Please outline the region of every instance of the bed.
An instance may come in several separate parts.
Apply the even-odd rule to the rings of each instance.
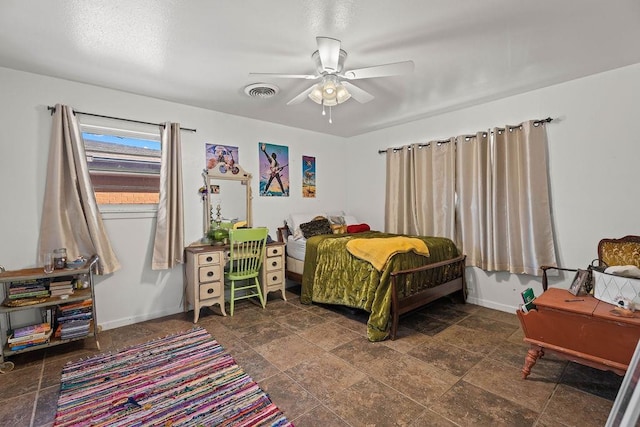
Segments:
[[[424,242],[429,252],[428,258],[411,251],[393,255],[379,272],[370,262],[354,257],[346,247],[352,239],[384,239],[398,237],[400,235],[371,231],[354,234],[327,234],[314,236],[307,239],[293,239],[288,226],[278,228],[278,239],[287,243],[286,250],[287,255],[286,270],[288,279],[301,283],[301,302],[305,304],[320,303],[341,305],[365,310],[370,315],[367,324],[367,336],[370,341],[381,341],[389,337],[395,340],[400,315],[421,307],[439,298],[459,291],[466,300],[465,279],[465,256],[461,255],[453,242],[447,238],[414,236]],[[298,259],[304,246],[304,259]]]

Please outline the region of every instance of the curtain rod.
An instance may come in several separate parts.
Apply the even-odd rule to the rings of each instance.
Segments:
[[[141,121],[130,119],[116,117],[84,112],[74,110],[74,114],[78,114],[90,116],[94,117],[105,118],[135,123],[151,125],[158,126],[165,126],[161,123],[156,123]],[[49,106],[46,108],[50,111],[52,116],[56,110],[55,106]],[[186,128],[182,127],[180,129],[185,131],[194,132],[194,134],[197,130],[193,128]]]
[[[533,121],[534,126],[536,126],[544,123],[548,123],[554,120],[552,117],[546,117],[548,118]],[[438,144],[445,144],[450,142],[450,138],[445,140],[433,141],[434,143]],[[383,150],[378,150],[378,154],[382,154],[386,153],[389,148]],[[419,146],[430,146],[430,142],[425,144],[419,144]],[[511,129],[517,128],[522,125],[516,126],[507,126]],[[394,147],[393,150],[400,150],[404,147]],[[506,130],[503,128],[496,128],[499,130]],[[476,135],[471,135],[474,136]]]

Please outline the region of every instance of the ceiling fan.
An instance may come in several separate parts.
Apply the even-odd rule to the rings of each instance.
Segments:
[[[316,37],[318,49],[311,55],[316,67],[316,74],[290,74],[268,73],[250,73],[250,76],[272,78],[286,78],[316,80],[322,80],[308,88],[286,103],[292,105],[301,103],[308,97],[317,103],[323,105],[323,115],[325,106],[332,107],[352,98],[361,103],[365,103],[373,100],[374,96],[350,82],[354,80],[392,76],[413,72],[414,66],[413,61],[405,61],[344,71],[343,66],[348,54],[341,47],[341,41],[333,38],[325,37]]]

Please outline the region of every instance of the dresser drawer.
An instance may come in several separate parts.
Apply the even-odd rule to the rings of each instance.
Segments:
[[[211,252],[207,253],[197,254],[198,261],[198,265],[203,266],[203,265],[212,264],[220,264],[220,252]]]
[[[210,266],[199,267],[199,281],[202,283],[216,281],[220,281],[222,277],[221,276],[221,265],[212,265]]]
[[[199,288],[200,289],[199,296],[199,300],[203,300],[220,296],[222,291],[223,287],[221,282],[212,282],[214,283],[201,284]]]
[[[272,258],[267,258],[265,261],[265,267],[267,271],[277,270],[281,270],[283,267],[283,261],[282,257],[270,257]]]
[[[282,244],[277,246],[267,246],[266,249],[266,256],[269,257],[282,255],[284,253]]]
[[[272,287],[272,286],[281,284],[283,281],[283,274],[282,270],[278,270],[280,271],[266,272],[265,277],[266,281],[265,285],[268,287]]]

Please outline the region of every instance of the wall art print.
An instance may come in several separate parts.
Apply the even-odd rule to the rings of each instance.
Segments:
[[[226,173],[227,169],[232,171],[236,170],[239,171],[236,165],[239,163],[239,147],[210,143],[205,143],[206,161],[206,165],[207,169],[213,169],[217,168],[222,173]]]
[[[259,149],[260,191],[261,196],[289,197],[289,164],[288,147],[260,142],[258,143]]]
[[[302,194],[303,198],[315,198],[316,188],[316,161],[315,157],[307,156],[302,156]]]

